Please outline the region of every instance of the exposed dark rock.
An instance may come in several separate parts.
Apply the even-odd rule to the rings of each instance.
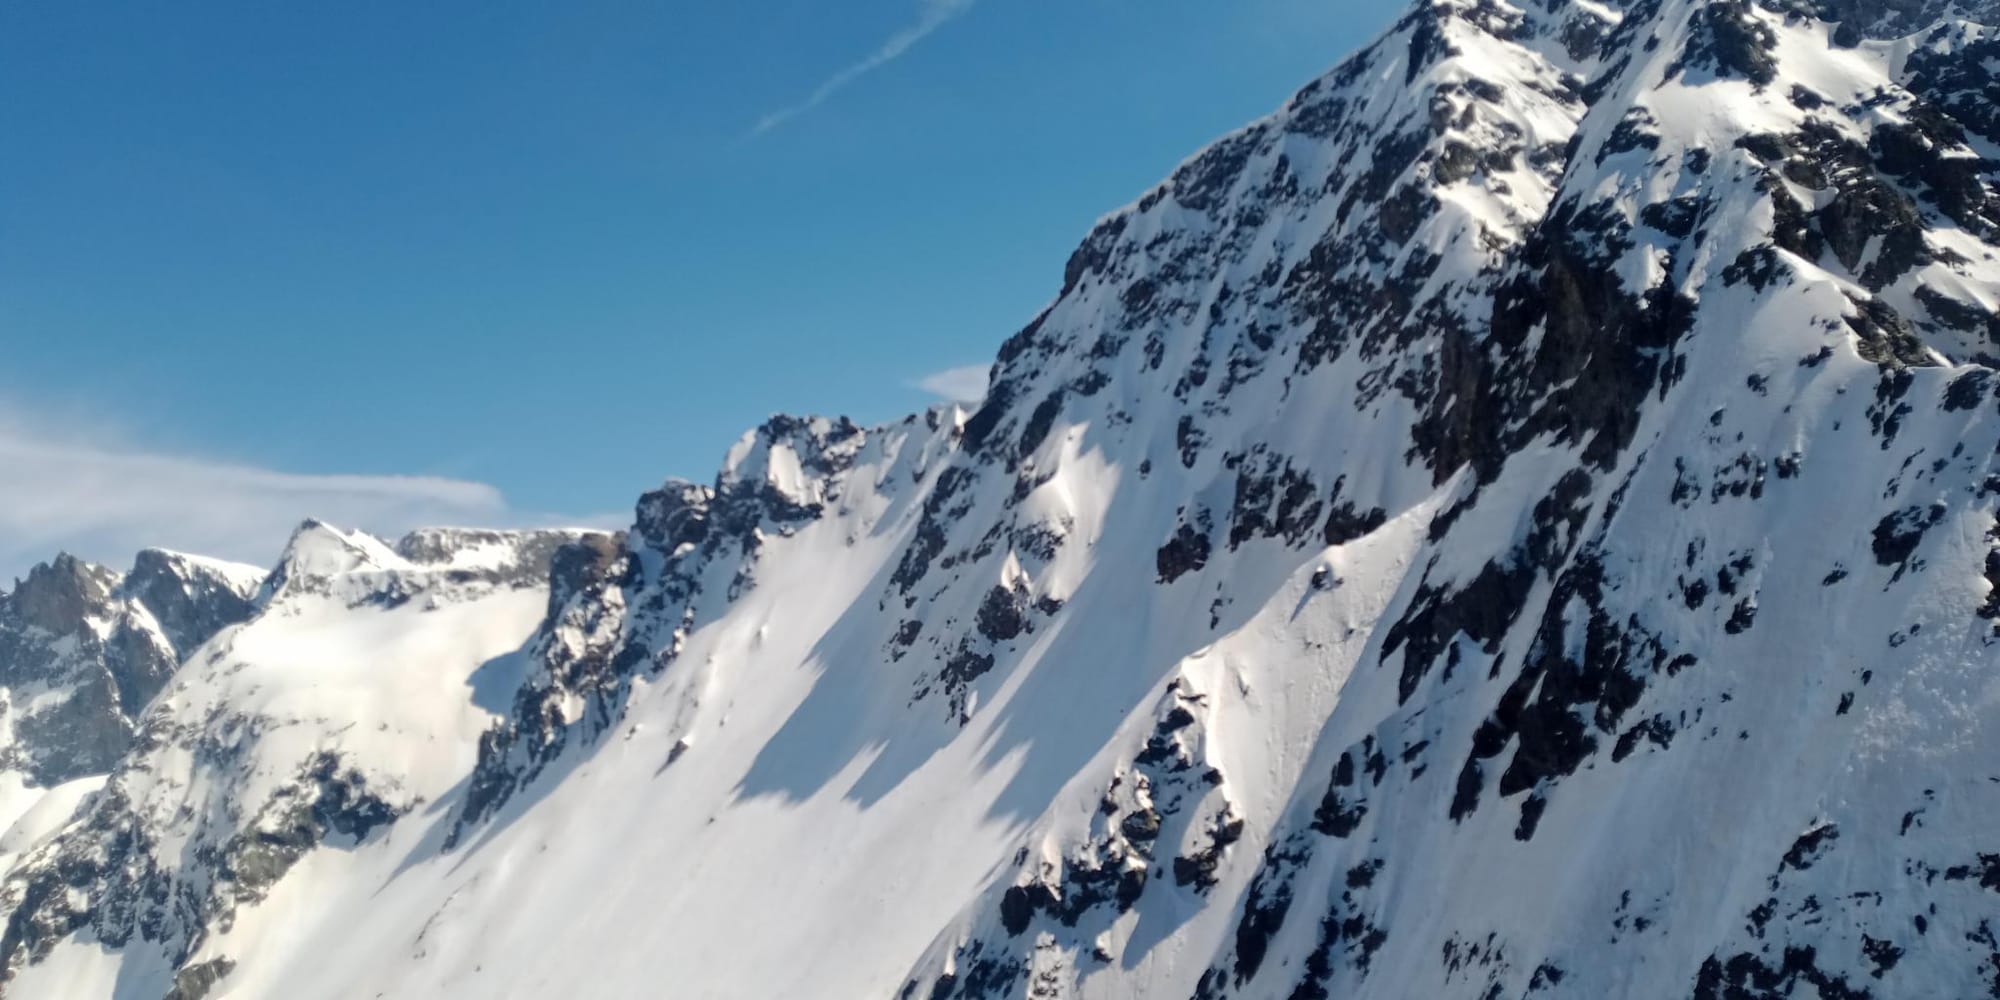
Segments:
[[[1010,641],[1028,630],[1027,602],[1022,592],[1007,587],[995,586],[989,590],[977,613],[977,628],[981,635],[994,642]]]
[[[1383,645],[1383,659],[1401,650],[1404,658],[1398,694],[1405,702],[1415,693],[1417,686],[1457,635],[1462,633],[1485,646],[1487,653],[1498,653],[1498,643],[1522,610],[1522,602],[1535,576],[1532,567],[1524,561],[1489,562],[1473,580],[1460,589],[1450,591],[1424,583],[1402,617],[1390,626]]]
[[[1756,18],[1753,6],[1745,0],[1729,0],[1705,5],[1697,12],[1686,48],[1678,65],[1690,68],[1706,68],[1721,74],[1744,78],[1760,86],[1772,83],[1776,78],[1777,64],[1772,53],[1777,41],[1775,32]]]
[[[172,988],[162,1000],[203,1000],[215,986],[235,968],[236,962],[227,958],[218,958],[181,968],[175,975]]]
[[[1197,571],[1206,565],[1210,556],[1210,542],[1206,532],[1191,524],[1182,523],[1172,538],[1157,551],[1156,567],[1159,583],[1171,583],[1189,572]]]
[[[1925,508],[1907,507],[1885,516],[1878,522],[1873,531],[1872,550],[1878,565],[1897,567],[1897,578],[1901,576],[1928,530],[1943,520],[1947,510],[1942,504]]]

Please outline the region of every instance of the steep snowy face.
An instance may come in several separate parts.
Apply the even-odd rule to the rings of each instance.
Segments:
[[[73,827],[13,870],[5,952],[17,995],[126,988],[238,997],[650,995],[1136,998],[2000,996],[1996,647],[2000,649],[2000,200],[2000,55],[1990,1],[1435,0],[1264,119],[1215,143],[1082,242],[1050,307],[1000,349],[984,404],[865,429],[843,420],[776,418],[740,441],[711,485],[674,482],[640,499],[630,531],[551,545],[545,595],[468,537],[386,544],[313,527],[263,588],[271,607],[235,637],[353,628],[306,672],[192,664],[150,717],[177,736],[143,744]],[[473,655],[405,657],[399,645],[465,596],[533,595],[505,656],[421,728],[382,664],[429,664],[462,684]],[[324,674],[371,694],[256,709]],[[214,730],[256,753],[211,754]]]
[[[1858,8],[1684,2],[1528,5],[1427,3],[1274,116],[1216,144],[1084,241],[1055,304],[1002,349],[986,403],[908,489],[877,476],[899,539],[888,561],[820,564],[869,584],[831,627],[809,624],[816,683],[745,763],[716,748],[686,695],[670,715],[639,682],[705,687],[711,702],[799,654],[725,639],[752,624],[740,593],[818,570],[785,561],[786,540],[730,553],[729,585],[650,621],[623,612],[657,593],[629,559],[606,558],[616,597],[583,597],[565,614],[599,626],[586,701],[558,680],[489,747],[458,840],[566,753],[604,770],[547,793],[578,809],[611,794],[624,755],[660,754],[659,781],[705,766],[743,772],[712,822],[773,801],[812,815],[832,796],[856,809],[838,864],[893,871],[913,911],[962,889],[964,871],[993,872],[914,964],[904,996],[1761,995],[1954,995],[1993,989],[1992,857],[1977,846],[1990,786],[1996,438],[1990,28],[1953,18],[1992,11],[1945,4]],[[718,996],[807,988],[842,996],[896,988],[809,942],[826,932],[894,954],[914,922],[861,913],[807,884],[785,898],[821,921],[774,927],[823,978],[779,980],[752,960],[713,973],[671,946],[652,958]],[[713,496],[685,488],[641,514],[666,552],[701,553]],[[703,866],[774,865],[776,848],[692,839]],[[738,450],[759,483],[797,484],[756,440]],[[578,748],[622,719],[636,720],[619,747]],[[696,911],[722,896],[699,877],[680,905]],[[832,531],[879,538],[884,522],[864,521]]]
[[[1987,26],[1941,20],[1906,38],[1870,43],[1808,13],[1740,3],[1655,3],[1558,25],[1531,8],[1429,5],[1269,123],[1215,148],[1087,244],[1069,295],[1003,353],[992,410],[968,424],[968,448],[1026,467],[1047,457],[1042,442],[1118,424],[1090,418],[1077,396],[1132,383],[1135,372],[1075,375],[1106,327],[1150,338],[1146,364],[1192,404],[1175,425],[1181,467],[1235,479],[1229,508],[1194,497],[1158,559],[1163,581],[1226,572],[1217,600],[1240,596],[1243,565],[1222,555],[1259,536],[1373,541],[1414,508],[1375,484],[1437,485],[1412,570],[1380,617],[1268,838],[1254,818],[1236,846],[1262,849],[1224,935],[1201,939],[1186,899],[1148,905],[1161,874],[1199,890],[1210,861],[1185,849],[1230,826],[1196,812],[1171,866],[1152,837],[1176,819],[1122,791],[1163,783],[1144,761],[1215,746],[1201,708],[1166,705],[1143,753],[1115,772],[1085,833],[1033,844],[911,978],[909,995],[1385,995],[1979,996],[2000,988],[1992,928],[1995,856],[1978,832],[1992,808],[1995,534],[1995,213]],[[1289,190],[1302,159],[1283,144],[1309,108],[1348,113],[1386,80],[1438,112],[1391,160],[1379,142],[1297,182],[1314,206],[1347,203],[1358,164],[1405,166],[1350,201],[1375,213],[1372,232],[1342,233],[1340,215],[1301,256],[1266,195],[1200,212],[1204,192]],[[1486,161],[1496,144],[1460,136],[1524,99],[1537,107],[1493,132],[1553,138],[1560,148],[1540,189]],[[1317,421],[1403,459],[1356,463],[1352,444],[1284,446],[1297,421],[1243,435],[1228,424],[1245,408],[1264,418],[1303,399],[1327,408]],[[1230,375],[1263,364],[1250,334],[1273,312],[1302,331],[1281,382],[1205,385],[1223,344]],[[1566,54],[1587,84],[1539,88],[1509,67],[1560,67]],[[1282,293],[1234,280],[1227,264],[1245,243]],[[1157,934],[1216,952],[1198,978]],[[1530,223],[1510,228],[1490,200],[1498,190]],[[1450,97],[1486,85],[1469,116]],[[1371,423],[1383,399],[1412,416]],[[1226,797],[1231,767],[1207,776]]]
[[[674,481],[640,499],[630,532],[565,547],[554,559],[547,619],[530,648],[540,668],[516,694],[511,718],[481,739],[480,758],[450,840],[455,844],[576,742],[594,742],[623,716],[634,692],[678,660],[690,635],[732,613],[757,581],[767,547],[815,549],[804,542],[788,546],[801,531],[830,520],[815,535],[839,534],[840,546],[820,558],[842,557],[819,568],[829,593],[816,599],[800,594],[784,607],[786,616],[809,621],[839,610],[865,578],[842,572],[856,547],[880,560],[886,541],[861,542],[890,528],[880,519],[896,506],[882,488],[922,482],[956,430],[956,412],[940,410],[870,434],[846,420],[775,418],[737,443],[712,487]],[[684,752],[705,682],[687,682],[672,757]],[[713,659],[691,672],[711,674]],[[812,574],[809,563],[793,572]]]
[[[156,550],[140,552],[130,573],[123,576],[65,555],[36,567],[8,594],[0,595],[0,691],[6,706],[0,764],[15,787],[6,794],[8,822],[34,798],[20,783],[44,788],[82,777],[107,773],[131,743],[135,718],[168,679],[182,657],[222,629],[247,618],[262,570]]]
[[[171,588],[172,567],[198,565],[180,557],[146,554],[122,585],[153,602],[161,632],[199,645],[137,723],[137,737],[99,788],[0,840],[12,863],[0,900],[11,915],[0,938],[0,960],[11,974],[67,939],[122,949],[128,977],[148,968],[166,977],[157,991],[192,997],[228,967],[225,959],[191,964],[187,956],[317,850],[380,840],[384,829],[447,791],[470,770],[475,738],[493,719],[487,700],[519,682],[519,645],[545,613],[550,555],[563,545],[597,537],[574,532],[419,531],[393,545],[310,521],[299,529],[269,579],[235,575],[232,611],[247,622],[224,632],[201,587]],[[91,968],[71,968],[72,990],[94,990]],[[76,579],[109,585],[110,578],[86,573]],[[244,598],[262,585],[255,607]]]

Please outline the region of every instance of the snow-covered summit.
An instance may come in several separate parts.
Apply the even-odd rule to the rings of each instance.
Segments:
[[[344,530],[316,520],[306,520],[295,531],[263,585],[260,601],[277,603],[289,595],[318,595],[354,602],[407,600],[418,589],[434,592],[433,581],[475,590],[493,585],[545,587],[552,555],[560,545],[599,533],[588,529],[545,529],[514,531],[462,528],[420,528],[393,542],[356,530]]]
[[[9,995],[284,997],[701,996],[1226,998],[2000,996],[1994,650],[2000,647],[2000,191],[2000,58],[1991,4],[1940,0],[1432,0],[1265,118],[1221,139],[1087,235],[1049,307],[1000,347],[986,401],[879,426],[779,417],[743,438],[710,485],[672,481],[638,499],[629,532],[525,542],[467,532],[420,533],[395,545],[313,526],[296,539],[256,618],[197,652],[145,717],[142,738],[67,825],[24,848],[0,889]]]

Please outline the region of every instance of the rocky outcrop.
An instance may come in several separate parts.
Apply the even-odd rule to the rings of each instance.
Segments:
[[[186,656],[223,629],[247,619],[254,610],[250,598],[262,573],[244,567],[149,549],[139,554],[130,573],[122,575],[65,554],[36,567],[9,593],[0,596],[0,690],[13,740],[0,749],[0,763],[21,770],[34,784],[55,785],[81,776],[108,773],[131,744],[136,719]]]

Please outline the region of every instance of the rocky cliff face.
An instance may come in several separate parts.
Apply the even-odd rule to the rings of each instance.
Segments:
[[[182,657],[223,629],[247,618],[261,570],[150,549],[139,554],[130,573],[123,576],[65,555],[35,568],[9,593],[0,596],[0,688],[5,690],[10,740],[0,752],[0,765],[19,772],[30,784],[44,787],[108,771],[130,746],[136,717],[164,684]]]
[[[275,721],[229,727],[273,675],[219,665],[147,718],[180,736],[144,744],[67,830],[15,868],[5,950],[18,995],[83,983],[90,996],[133,984],[222,996],[2000,997],[2000,8],[1943,0],[1438,0],[1100,223],[1065,267],[1057,300],[1000,348],[986,399],[892,425],[777,418],[745,437],[712,484],[671,483],[641,499],[630,530],[548,550],[547,591],[507,621],[515,655],[423,660],[464,688],[423,740],[365,738],[398,671],[370,673],[439,587],[493,593],[521,579],[418,569],[433,546],[304,538],[264,588],[268,610],[216,664],[284,662],[312,630],[249,657],[241,645],[288,600],[308,602],[291,627],[354,629],[311,668],[352,684],[355,698],[253,716],[308,720],[310,739],[273,751],[255,735]],[[210,807],[161,788],[238,786]]]

